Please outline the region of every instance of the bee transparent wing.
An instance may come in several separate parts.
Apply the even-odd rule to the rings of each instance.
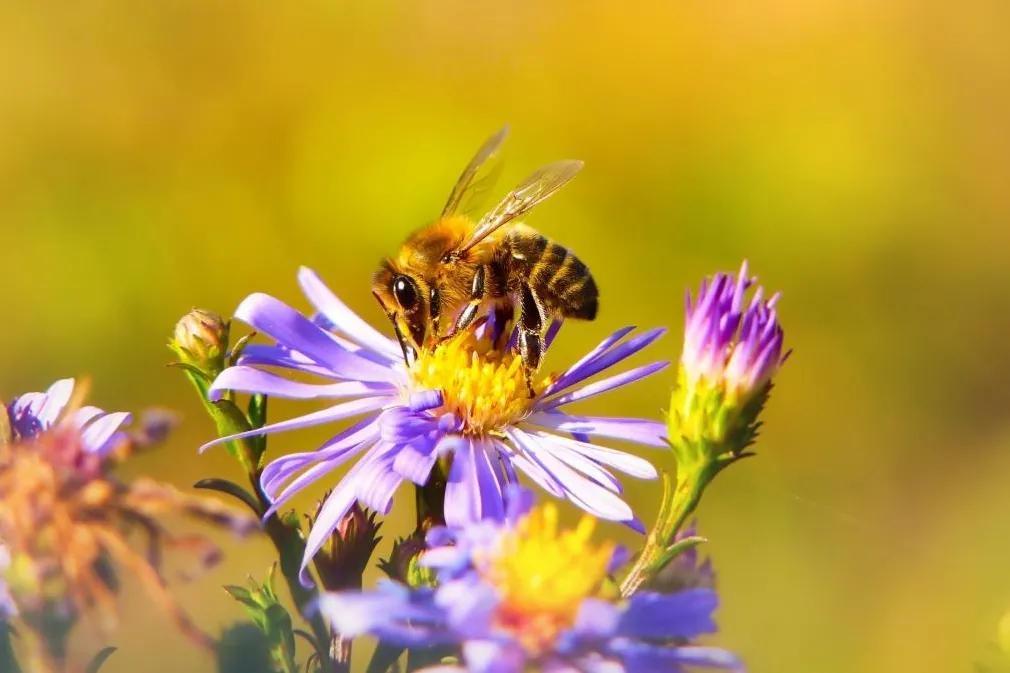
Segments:
[[[466,211],[474,206],[474,200],[478,198],[492,186],[500,172],[501,163],[495,160],[498,156],[498,152],[507,136],[510,128],[507,125],[486,140],[460,175],[442,211],[442,217]]]
[[[470,248],[504,225],[522,216],[538,204],[552,195],[574,177],[583,167],[583,162],[578,160],[564,160],[549,164],[537,170],[512,191],[490,212],[479,221],[472,235],[461,248],[461,252]]]

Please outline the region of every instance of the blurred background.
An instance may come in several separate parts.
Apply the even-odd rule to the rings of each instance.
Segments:
[[[92,375],[94,402],[110,409],[173,408],[184,420],[169,445],[133,461],[131,469],[187,486],[203,476],[240,476],[223,449],[198,457],[194,449],[214,433],[163,345],[177,317],[195,305],[229,314],[250,291],[265,290],[305,309],[294,279],[299,264],[315,267],[354,309],[382,324],[367,287],[377,260],[438,212],[459,171],[482,140],[507,121],[512,127],[499,194],[542,163],[569,156],[586,160],[583,175],[528,219],[531,224],[568,245],[590,265],[603,291],[599,321],[567,328],[546,363],[559,368],[620,324],[672,327],[651,355],[677,358],[683,292],[713,270],[734,270],[745,257],[766,286],[784,292],[781,313],[793,355],[773,394],[756,457],[719,478],[699,513],[723,592],[718,642],[741,653],[753,672],[967,671],[994,638],[997,619],[1010,605],[1010,346],[1010,133],[1010,4],[993,0],[954,3],[864,0],[621,3],[457,2],[342,4],[195,1],[47,3],[8,0],[0,5],[0,282],[5,289],[0,397],[43,388],[59,376]],[[194,650],[129,582],[108,672],[211,671],[211,659]],[[213,633],[243,615],[218,587],[263,574],[272,559],[265,541],[224,542],[230,552],[224,564],[196,583],[175,583],[183,604]],[[673,374],[584,405],[596,413],[659,415]],[[305,432],[273,440],[274,453],[309,448],[322,435]],[[630,498],[651,517],[657,485],[633,484]],[[409,496],[386,525],[386,538],[406,532]],[[75,647],[91,653],[107,639],[84,629]],[[277,404],[275,419],[306,407]]]

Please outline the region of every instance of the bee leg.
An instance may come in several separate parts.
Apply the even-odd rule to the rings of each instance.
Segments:
[[[469,301],[460,313],[450,331],[444,338],[449,338],[468,327],[472,323],[478,312],[485,295],[486,285],[485,286],[486,271],[486,267],[482,265],[478,267],[473,279]]]
[[[538,300],[529,285],[524,284],[521,288],[519,304],[520,314],[518,321],[518,344],[523,364],[524,373],[530,397],[534,397],[533,376],[539,368],[544,348],[543,339],[543,311]]]

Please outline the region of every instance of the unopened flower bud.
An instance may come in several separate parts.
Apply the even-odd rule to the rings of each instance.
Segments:
[[[174,334],[168,346],[177,355],[182,363],[198,368],[212,378],[224,369],[229,340],[229,323],[215,313],[201,309],[193,309],[179,320],[175,327]]]
[[[391,579],[398,581],[411,587],[434,586],[436,577],[434,570],[419,563],[420,559],[427,547],[424,534],[416,531],[409,536],[397,539],[392,548],[389,558],[380,561],[379,566]]]
[[[689,295],[687,299],[684,343],[677,386],[672,395],[669,424],[670,438],[681,462],[700,460],[720,454],[739,455],[754,439],[758,426],[757,417],[770,391],[772,378],[788,354],[783,357],[783,331],[777,320],[776,307],[779,295],[763,299],[763,288],[756,288],[749,305],[745,305],[746,294],[755,281],[748,277],[746,261],[737,276],[720,273],[703,282],[695,301]]]
[[[381,538],[377,536],[380,525],[375,519],[375,513],[367,513],[356,503],[342,518],[334,530],[326,544],[314,558],[314,563],[323,585],[327,590],[332,591],[361,588],[363,575],[368,565],[374,550]]]

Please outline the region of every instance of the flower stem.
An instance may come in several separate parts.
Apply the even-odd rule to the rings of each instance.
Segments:
[[[717,470],[711,470],[703,463],[678,470],[675,483],[668,473],[663,474],[664,495],[660,512],[647,538],[645,546],[621,584],[621,595],[627,598],[653,577],[670,561],[677,551],[675,544],[677,534],[697,507],[705,487]]]

